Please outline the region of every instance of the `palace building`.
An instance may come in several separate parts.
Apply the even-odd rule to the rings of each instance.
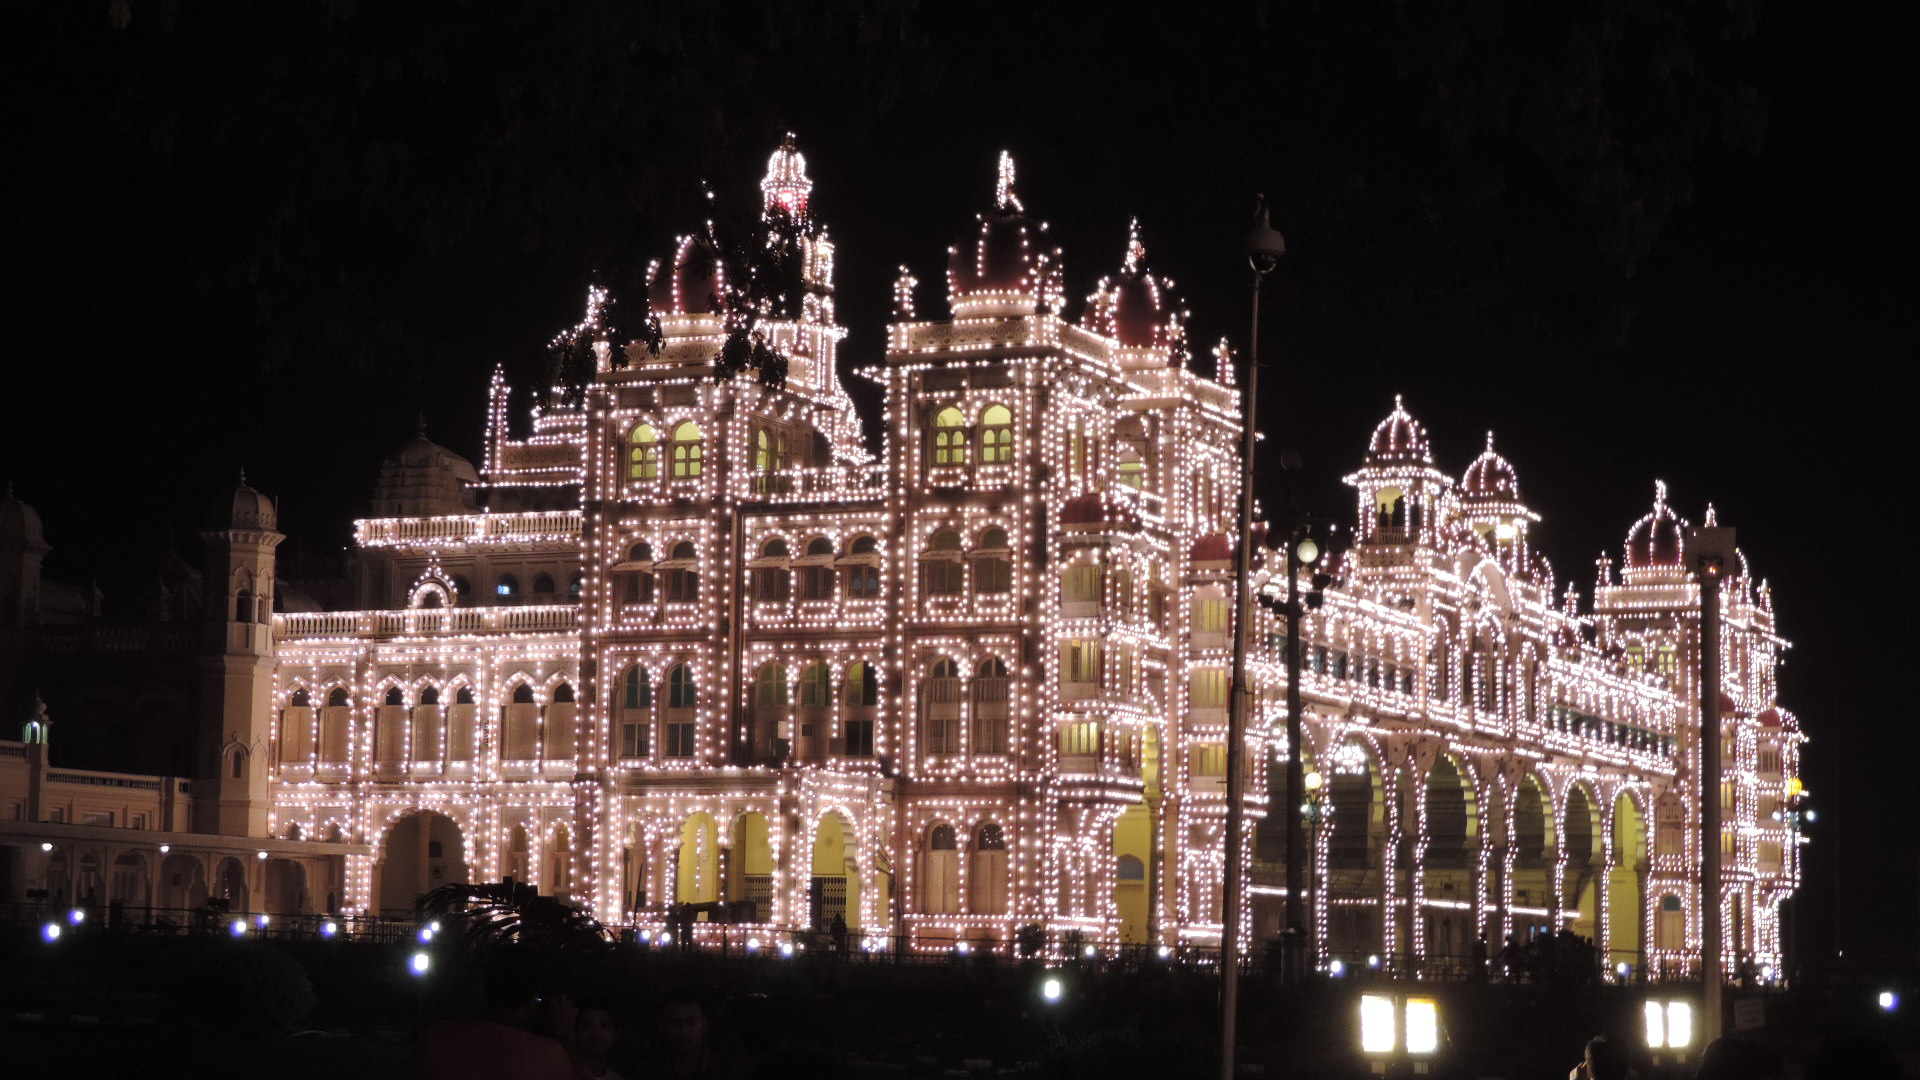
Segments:
[[[606,923],[659,929],[682,904],[738,937],[844,925],[872,948],[1008,947],[1022,927],[1097,946],[1215,947],[1220,939],[1241,403],[1228,354],[1195,365],[1171,282],[1149,270],[1136,229],[1117,268],[1069,318],[1061,257],[1018,198],[1006,158],[993,202],[951,251],[937,302],[902,268],[883,362],[857,371],[884,403],[882,449],[872,453],[838,365],[831,239],[811,213],[805,161],[790,141],[773,154],[764,183],[766,245],[785,254],[786,290],[769,302],[709,229],[681,239],[644,298],[657,339],[621,341],[597,289],[577,331],[593,369],[515,423],[497,371],[478,465],[420,435],[384,464],[345,580],[321,606],[277,581],[273,503],[242,483],[208,525],[194,759],[173,852],[201,851],[201,879],[226,889],[220,844],[263,847],[236,900],[397,915],[435,884],[510,877],[581,905]],[[1247,848],[1250,942],[1279,932],[1288,798],[1310,803],[1313,920],[1322,957],[1464,961],[1478,936],[1499,943],[1563,927],[1593,940],[1608,966],[1683,973],[1700,946],[1698,586],[1681,564],[1682,521],[1660,487],[1615,561],[1602,559],[1588,606],[1530,545],[1538,519],[1492,439],[1458,478],[1439,469],[1427,431],[1398,400],[1356,458],[1354,529],[1302,634],[1307,792],[1285,792],[1284,621],[1254,608]],[[1724,586],[1722,842],[1728,957],[1779,964],[1781,907],[1800,874],[1789,812],[1802,735],[1775,695],[1782,652],[1769,592],[1742,560]],[[153,844],[44,815],[47,785],[13,778],[49,768],[43,745],[0,744],[2,843],[14,844],[8,887],[52,881],[74,891],[73,852],[107,865]],[[1,592],[30,640],[40,523],[15,499],[0,519]],[[1255,551],[1252,587],[1285,573],[1283,558]],[[301,887],[269,888],[267,861],[296,866]],[[35,840],[58,819],[63,868]],[[718,358],[748,351],[765,362],[728,371]]]

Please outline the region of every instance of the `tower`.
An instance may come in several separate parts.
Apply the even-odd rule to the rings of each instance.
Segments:
[[[195,831],[254,837],[266,836],[269,801],[268,753],[272,731],[274,650],[270,623],[275,570],[275,550],[285,537],[277,529],[277,511],[271,499],[246,484],[243,473],[238,486],[213,499],[201,537],[204,542],[207,634],[199,661],[199,720],[196,756]]]

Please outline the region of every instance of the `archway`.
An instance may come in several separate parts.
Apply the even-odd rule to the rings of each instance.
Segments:
[[[393,822],[387,831],[374,875],[374,893],[380,913],[392,917],[411,916],[414,903],[421,895],[445,884],[469,880],[469,869],[464,860],[464,840],[459,826],[445,815],[425,810],[413,812]]]
[[[830,929],[837,917],[852,930],[860,925],[858,872],[857,867],[857,841],[849,824],[838,812],[830,811],[822,817],[815,831],[811,863],[810,922],[817,929]]]
[[[1514,863],[1511,873],[1513,907],[1517,909],[1512,914],[1513,932],[1522,943],[1552,929],[1549,913],[1552,905],[1552,864],[1547,853],[1553,843],[1549,798],[1537,777],[1529,775],[1522,778],[1516,795],[1513,813]]]
[[[1426,958],[1452,964],[1466,957],[1476,934],[1474,871],[1477,863],[1478,823],[1473,793],[1454,758],[1443,755],[1434,763],[1426,782],[1424,821],[1427,839],[1423,862],[1423,885],[1426,898],[1445,902],[1426,910]]]
[[[738,816],[733,823],[726,867],[726,897],[735,907],[735,921],[768,922],[772,921],[773,879],[774,865],[770,842],[769,824],[765,816],[757,812],[747,812]]]
[[[73,892],[74,904],[92,908],[100,905],[106,900],[106,886],[99,853],[89,851],[82,854],[78,862],[78,870],[74,881]]]
[[[714,819],[706,812],[695,812],[687,818],[680,829],[676,867],[675,901],[679,903],[699,904],[714,902],[719,896],[718,836]]]
[[[213,898],[223,900],[227,903],[227,909],[232,912],[250,912],[249,895],[244,864],[237,857],[227,857],[221,860],[215,879]]]
[[[1590,938],[1596,935],[1598,924],[1598,885],[1593,864],[1598,823],[1592,800],[1584,786],[1576,784],[1569,788],[1563,820],[1562,841],[1564,908],[1574,916],[1569,927],[1576,936]]]
[[[546,853],[547,869],[543,882],[547,894],[563,901],[570,901],[572,897],[574,852],[571,831],[565,824],[555,827]]]
[[[1356,743],[1349,742],[1332,756],[1333,773],[1326,783],[1327,831],[1327,872],[1320,901],[1326,913],[1326,947],[1329,955],[1355,960],[1386,951],[1383,940],[1384,926],[1380,905],[1385,885],[1382,866],[1386,834],[1386,805],[1384,787],[1374,763]]]
[[[146,858],[140,853],[135,851],[125,851],[114,859],[111,885],[108,897],[110,903],[117,903],[124,908],[145,907],[151,902],[151,892]]]
[[[200,859],[185,853],[177,852],[167,855],[161,866],[159,886],[156,892],[155,907],[163,909],[182,911],[203,907],[209,898],[205,867]]]
[[[306,866],[302,863],[291,859],[276,858],[268,860],[266,867],[266,906],[268,911],[275,914],[303,914],[311,910],[308,898]]]
[[[1121,813],[1113,825],[1112,844],[1113,870],[1112,901],[1119,924],[1120,941],[1124,944],[1144,944],[1149,942],[1149,916],[1147,869],[1151,862],[1151,819],[1145,804],[1135,803]]]
[[[1608,870],[1607,889],[1607,944],[1609,969],[1625,962],[1640,970],[1644,964],[1644,900],[1641,870],[1646,861],[1646,833],[1644,819],[1638,807],[1627,794],[1621,793],[1615,803],[1612,826],[1613,861]]]

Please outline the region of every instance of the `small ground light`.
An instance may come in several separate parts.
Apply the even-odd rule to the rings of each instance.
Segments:
[[[244,935],[247,928],[246,923],[244,919],[234,919],[230,925],[230,933],[236,938]]]
[[[1398,1042],[1394,1003],[1390,996],[1366,993],[1360,999],[1360,1018],[1361,1050],[1367,1054],[1387,1054],[1393,1052]]]
[[[256,925],[263,930],[269,926],[270,922],[270,916],[264,913],[257,915],[256,921]]]
[[[265,860],[269,858],[269,852],[262,850],[256,852],[256,858],[259,860]]]
[[[1437,1051],[1439,1043],[1439,1030],[1436,1000],[1410,997],[1405,1004],[1406,1049],[1409,1054],[1431,1054]]]
[[[430,943],[434,935],[434,933],[431,927],[422,927],[418,933],[418,940],[423,943]]]
[[[1690,1002],[1677,1000],[1667,1001],[1649,1000],[1643,1005],[1646,1041],[1649,1049],[1684,1049],[1691,1045],[1693,1037],[1693,1020]]]
[[[970,944],[965,941],[960,941],[955,946],[956,953],[963,956],[970,952]]]
[[[68,916],[68,922],[73,925],[77,926],[84,922],[85,918],[85,910],[78,908],[70,909]]]
[[[59,923],[55,922],[47,922],[42,929],[42,934],[43,940],[49,943],[56,942],[60,937],[62,933],[62,929]]]
[[[1343,976],[1345,969],[1344,963],[1338,959],[1334,959],[1330,963],[1328,968],[1329,972],[1333,977],[1338,978]]]
[[[1623,981],[1627,980],[1630,976],[1631,972],[1631,967],[1628,962],[1622,961],[1616,965],[1616,974],[1619,979]]]
[[[652,935],[650,931],[642,929],[636,935],[638,942],[642,944],[650,944],[652,940]]]
[[[1170,958],[1172,954],[1172,950],[1170,946],[1163,944],[1157,948],[1157,954],[1161,960]]]
[[[170,845],[166,844],[161,844],[158,848],[159,853],[163,855],[170,853]]]
[[[792,957],[795,953],[795,945],[791,942],[782,942],[780,946],[780,952],[783,957]]]
[[[442,928],[441,923],[437,920],[433,920],[428,925],[431,930],[436,934],[440,932]]]
[[[1064,986],[1062,980],[1056,976],[1049,976],[1043,980],[1041,987],[1041,996],[1048,1002],[1059,1002],[1064,995]]]
[[[50,852],[54,849],[54,845],[50,842],[44,842],[39,846],[44,854]]]
[[[334,937],[337,933],[337,924],[331,921],[322,922],[320,929],[321,936],[328,938]]]
[[[1882,1011],[1893,1012],[1898,1008],[1899,1002],[1898,994],[1889,990],[1878,993],[1877,1002]]]
[[[674,939],[674,935],[670,932],[662,932],[657,939],[662,946],[671,945]]]
[[[431,964],[430,955],[424,951],[413,952],[410,962],[410,971],[417,976],[423,976],[429,971]]]
[[[1093,944],[1087,944],[1083,950],[1083,956],[1088,959],[1094,959],[1097,955],[1097,949]]]
[[[1370,955],[1368,959],[1368,967],[1375,970],[1379,969],[1381,965],[1380,957],[1377,955]]]
[[[757,937],[750,937],[746,943],[746,948],[748,952],[756,952],[761,944]]]

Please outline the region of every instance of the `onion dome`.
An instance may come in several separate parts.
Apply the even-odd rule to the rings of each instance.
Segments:
[[[647,294],[651,311],[657,315],[695,315],[721,311],[726,287],[725,271],[718,247],[709,230],[706,234],[692,234],[679,238],[671,267],[664,272],[657,262],[650,271]]]
[[[1091,332],[1115,339],[1123,347],[1169,351],[1169,362],[1178,365],[1184,357],[1184,312],[1178,305],[1171,280],[1158,277],[1144,266],[1145,250],[1136,220],[1130,224],[1127,253],[1119,273],[1102,279],[1089,299],[1082,323]]]
[[[215,497],[210,503],[207,518],[207,528],[212,531],[249,530],[275,531],[277,526],[277,510],[270,498],[247,484],[243,471],[236,487]]]
[[[1785,726],[1781,711],[1775,706],[1770,706],[1759,713],[1756,717],[1756,721],[1761,728],[1770,729],[1778,729]]]
[[[16,548],[20,547],[45,546],[43,523],[40,515],[32,506],[17,498],[9,484],[4,500],[0,500],[0,547]]]
[[[1195,562],[1230,562],[1233,558],[1233,545],[1224,533],[1212,533],[1200,537],[1190,548],[1190,559]]]
[[[401,445],[382,465],[374,492],[372,513],[379,517],[435,516],[465,513],[475,508],[471,488],[479,483],[479,476],[472,463],[457,453],[428,439],[422,419],[414,438]]]
[[[1376,428],[1371,438],[1367,458],[1368,465],[1401,463],[1432,464],[1432,458],[1429,439],[1424,426],[1406,411],[1401,397],[1397,394],[1394,409]]]
[[[1001,153],[995,209],[979,216],[980,227],[971,241],[963,241],[949,249],[948,281],[950,299],[957,313],[1007,314],[1030,313],[1057,293],[1058,260],[1040,248],[1040,235],[1047,227],[1029,217],[1013,189],[1014,168],[1010,154]]]
[[[1469,499],[1483,499],[1518,502],[1520,497],[1516,472],[1510,462],[1494,450],[1493,434],[1490,430],[1487,435],[1486,450],[1468,466],[1463,476],[1461,487],[1463,495]]]
[[[1625,546],[1625,567],[1630,570],[1657,567],[1681,567],[1683,563],[1682,538],[1686,523],[1672,512],[1666,501],[1666,484],[1657,480],[1653,510],[1634,524],[1627,535]]]
[[[814,186],[806,171],[805,157],[798,152],[794,133],[789,132],[769,159],[767,171],[760,185],[763,195],[763,213],[770,215],[778,210],[797,220],[806,218],[809,195]]]

